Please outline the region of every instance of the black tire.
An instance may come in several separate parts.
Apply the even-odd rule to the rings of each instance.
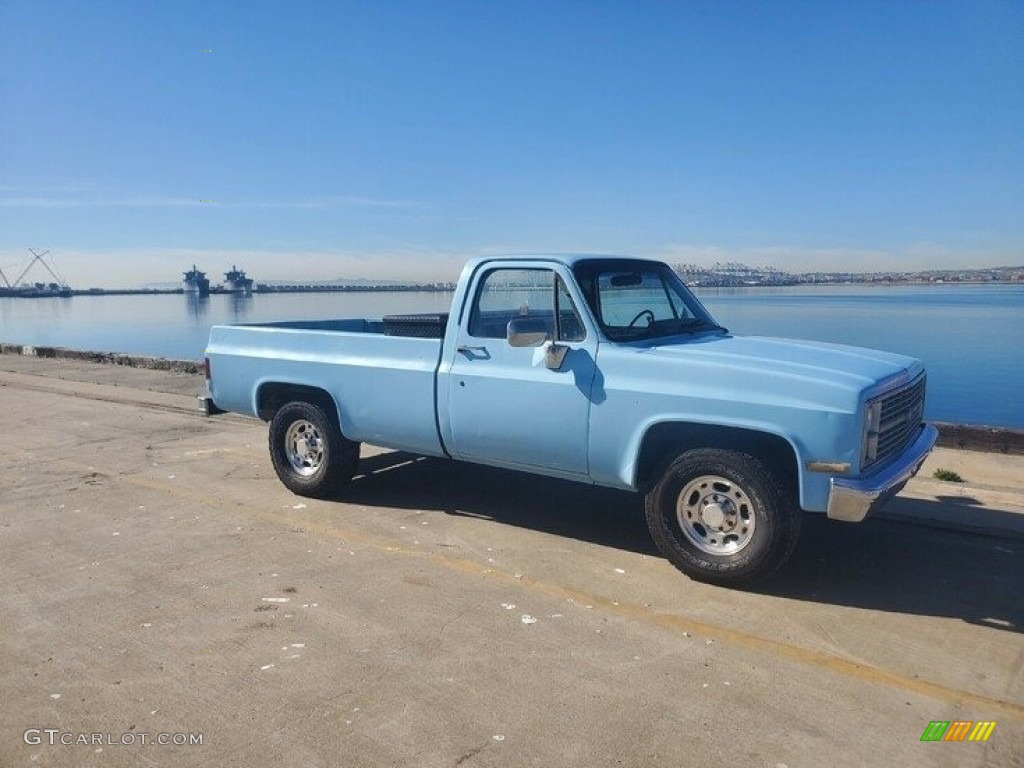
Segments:
[[[352,479],[358,469],[360,444],[347,439],[342,434],[335,415],[326,411],[321,405],[307,402],[295,401],[282,406],[273,417],[269,430],[269,446],[272,463],[281,482],[295,494],[313,498],[326,498],[335,494]]]
[[[799,537],[802,513],[781,479],[774,476],[759,459],[741,452],[721,449],[698,449],[683,452],[670,463],[646,497],[646,519],[652,536],[660,551],[681,571],[696,580],[722,585],[737,585],[764,579],[774,573],[791,556]]]

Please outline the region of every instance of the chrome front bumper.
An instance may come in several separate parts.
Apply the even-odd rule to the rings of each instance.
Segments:
[[[938,436],[938,430],[930,425],[924,425],[917,437],[904,451],[901,456],[875,474],[858,479],[832,478],[827,512],[828,518],[850,522],[860,522],[870,513],[883,506],[885,502],[898,493],[916,473],[933,448]]]

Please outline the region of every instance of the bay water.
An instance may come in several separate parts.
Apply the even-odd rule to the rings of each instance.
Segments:
[[[850,285],[700,289],[694,291],[719,322],[738,335],[759,335],[818,340],[887,350],[922,358],[929,372],[926,418],[932,420],[1024,428],[1024,284],[935,284],[886,286]],[[0,341],[39,346],[51,346],[201,360],[211,325],[305,319],[378,318],[386,314],[448,311],[452,294],[445,292],[349,292],[298,294],[257,294],[251,297],[216,295],[201,299],[179,295],[121,296],[84,296],[37,299],[0,298]]]

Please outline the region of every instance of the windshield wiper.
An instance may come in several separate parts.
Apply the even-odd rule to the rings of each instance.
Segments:
[[[638,328],[604,328],[612,340],[622,342],[644,341],[658,339],[680,334],[690,334],[710,330],[716,330],[728,333],[728,329],[715,323],[698,318],[681,318],[675,319],[659,320],[646,327]]]
[[[719,330],[727,333],[728,329],[713,322],[704,320],[699,318],[688,318],[684,319],[679,319],[676,324],[676,332],[692,333],[704,330]]]

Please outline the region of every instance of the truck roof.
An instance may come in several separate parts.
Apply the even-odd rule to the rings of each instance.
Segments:
[[[626,255],[604,254],[570,253],[533,253],[531,254],[508,254],[478,257],[469,260],[466,266],[472,268],[484,263],[499,261],[538,261],[555,262],[570,267],[582,261],[604,260],[613,261],[621,261],[625,260],[642,262],[659,263],[657,259],[651,259]]]

